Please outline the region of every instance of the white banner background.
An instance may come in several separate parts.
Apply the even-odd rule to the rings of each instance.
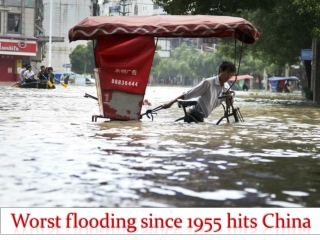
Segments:
[[[165,234],[208,235],[253,235],[288,234],[292,235],[299,234],[304,234],[309,235],[320,234],[320,210],[316,208],[1,208],[1,234],[78,234],[139,235],[144,234],[161,235]],[[157,217],[163,220],[157,220],[158,224],[158,228],[155,227]],[[119,225],[117,223],[118,218],[122,218]],[[23,226],[22,221],[22,217],[26,224]],[[104,227],[96,226],[101,223]],[[30,214],[27,222],[27,215]],[[292,227],[295,222],[295,228]],[[111,227],[113,222],[114,228]],[[17,228],[15,224],[19,224]]]

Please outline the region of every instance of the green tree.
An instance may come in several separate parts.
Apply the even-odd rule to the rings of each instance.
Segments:
[[[219,72],[219,67],[220,65],[223,60],[228,60],[228,59],[224,57],[218,52],[213,52],[215,53],[209,52],[205,53],[204,54],[203,69],[204,69],[203,73],[204,73],[202,77],[208,78],[206,77],[211,77],[218,74]]]
[[[181,63],[180,61],[179,68],[179,73],[181,76],[183,86],[184,85],[186,84],[185,79],[186,76],[191,76],[191,72],[187,62],[182,61]]]
[[[227,52],[234,57],[234,49],[230,44],[228,45],[221,44],[218,51],[214,52],[204,52],[199,49],[197,49],[193,46],[190,47],[183,43],[181,47],[171,50],[171,58],[161,58],[156,52],[152,68],[152,76],[164,79],[164,84],[168,84],[170,79],[177,77],[182,77],[182,84],[185,84],[186,77],[193,78],[197,78],[199,83],[204,78],[212,77],[218,74],[220,65],[223,60],[234,62],[234,58],[232,57],[225,56],[220,52],[222,47],[223,52]],[[242,57],[241,66],[239,74],[249,74],[259,78],[261,80],[263,77],[263,70],[266,68],[272,73],[276,74],[278,70],[273,63],[269,68],[267,63],[248,53]],[[238,69],[238,58],[235,64]]]
[[[151,75],[155,76],[157,75],[158,67],[161,61],[161,58],[158,53],[155,53],[153,60],[151,71]]]
[[[69,56],[73,71],[78,74],[82,74],[86,73],[93,74],[95,66],[93,50],[93,45],[92,41],[87,42],[87,46],[83,45],[77,45],[75,49],[73,50]]]
[[[174,0],[176,1],[168,0],[151,0],[155,3],[164,8],[164,10],[170,14],[179,15],[184,15],[190,13],[194,15],[197,14],[223,15],[227,13],[236,13],[240,10],[246,9],[247,10],[254,10],[260,8],[268,10],[272,10],[277,0],[240,0],[242,1],[236,0],[223,0],[225,1],[217,0]]]
[[[304,48],[311,48],[312,38],[320,35],[320,2],[317,0],[251,0],[222,0],[177,0],[173,1],[169,0],[152,0],[159,5],[164,6],[164,10],[171,14],[187,14],[185,13],[198,14],[227,15],[242,17],[253,23],[255,27],[259,30],[261,34],[260,39],[257,43],[247,48],[244,53],[250,52],[256,57],[270,64],[274,64],[281,68],[287,63],[291,64],[297,62],[300,55],[300,50]],[[226,44],[223,39],[220,43]],[[224,52],[224,55],[229,55]]]
[[[314,24],[310,26],[312,31],[312,35],[315,37],[319,38],[320,36],[320,1],[316,0],[294,0],[293,3],[298,9],[297,13],[300,15],[302,15],[306,14],[313,18],[311,19]]]

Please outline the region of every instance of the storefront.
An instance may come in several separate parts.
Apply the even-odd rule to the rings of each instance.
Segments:
[[[36,56],[37,52],[37,38],[29,37],[20,37],[4,36],[0,36],[0,81],[18,81],[19,77],[18,73],[21,68],[23,64],[31,64],[31,57]]]

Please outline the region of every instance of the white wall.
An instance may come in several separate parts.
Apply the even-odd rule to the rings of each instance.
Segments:
[[[0,14],[0,26],[1,24],[0,29],[0,34],[2,35],[4,32],[4,11],[1,11]]]
[[[52,36],[64,37],[64,43],[52,43],[52,57],[51,62],[54,70],[67,70],[62,65],[70,62],[69,55],[78,44],[82,44],[86,45],[88,41],[78,41],[69,43],[68,36],[68,30],[85,18],[92,15],[92,4],[91,0],[53,0],[53,25]],[[130,11],[130,15],[134,15],[134,8],[136,4],[138,7],[138,16],[154,15],[153,2],[150,0],[132,0],[132,3]],[[43,27],[45,31],[45,35],[49,36],[50,5],[50,0],[43,0],[44,8],[44,16]],[[109,7],[119,5],[119,1],[114,0],[104,5],[100,4],[100,8],[104,15],[109,15]],[[49,45],[47,42],[46,47],[46,57],[41,64],[46,66],[48,65],[49,49]],[[162,9],[154,11],[161,12]],[[115,15],[119,15],[117,12]]]
[[[131,0],[132,3],[131,6],[128,6],[129,9],[124,10],[127,12],[129,11],[130,13],[126,15],[131,15],[129,16],[135,15],[135,6],[139,7],[138,8],[138,16],[149,16],[153,15],[166,14],[163,10],[163,8],[155,9],[154,8],[154,3],[150,0]],[[120,4],[120,0],[115,0],[103,5],[101,4],[100,6],[101,10],[101,14],[105,16],[113,15],[115,16],[119,16],[119,13],[114,13],[109,14],[109,9],[110,7],[119,6]],[[121,7],[121,12],[123,12],[122,5]]]
[[[91,0],[53,0],[53,15],[52,36],[64,37],[64,43],[54,42],[52,44],[52,57],[51,62],[54,70],[66,70],[62,65],[70,62],[69,55],[77,45],[82,44],[86,45],[88,41],[78,41],[69,43],[68,37],[68,33],[69,29],[76,25],[85,18],[92,15],[92,4]],[[43,26],[45,30],[45,35],[49,36],[50,9],[50,0],[43,0],[44,8],[44,17]],[[49,61],[48,62],[49,52],[49,42],[46,45],[46,57],[41,64],[47,66]]]
[[[25,29],[24,28],[25,34],[25,36],[30,36],[34,37],[35,29],[35,13],[34,8],[25,8],[24,23],[23,22]]]
[[[132,1],[131,9],[130,11],[130,15],[135,15],[135,10],[134,12],[135,7],[136,5],[138,9],[138,13],[137,16],[149,16],[153,15],[153,5],[154,5],[152,1],[150,0],[136,0]]]

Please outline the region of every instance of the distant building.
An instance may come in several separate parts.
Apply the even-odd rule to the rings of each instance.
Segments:
[[[54,70],[71,70],[63,67],[70,63],[69,55],[74,49],[77,45],[82,44],[86,45],[88,41],[78,41],[69,43],[68,36],[68,32],[71,28],[77,24],[85,18],[93,15],[93,2],[90,0],[54,0],[52,6],[53,19],[52,36],[65,38],[63,42],[52,42],[51,60],[51,64]],[[43,0],[44,10],[44,19],[43,23],[45,31],[46,36],[49,36],[50,16],[50,0]],[[49,44],[46,44],[46,58],[42,61],[41,65],[48,66],[49,60],[48,58]]]
[[[115,1],[111,1],[107,2],[100,7],[101,11],[100,15],[105,16],[142,16],[163,15],[167,15],[163,8],[154,3],[150,0],[117,0]],[[170,57],[171,41],[167,38],[163,38],[158,40],[157,44],[161,46],[161,50],[158,51],[158,54],[162,57]]]
[[[43,34],[43,29],[42,25],[43,17],[43,0],[0,0],[0,73],[0,81],[15,81],[19,80],[18,73],[23,64],[33,64],[36,62],[41,62],[44,56],[44,47],[45,43],[40,38]]]
[[[167,15],[163,8],[149,0],[116,0],[112,1],[105,1],[105,4],[101,4],[100,9],[100,16],[142,16],[163,15]],[[190,46],[195,46],[203,52],[213,52],[216,50],[217,40],[218,39],[212,38],[159,38],[157,42],[157,46],[161,46],[161,50],[156,51],[162,57],[170,57],[170,50],[179,47],[182,43],[186,43]]]
[[[120,16],[118,15],[127,16],[141,16],[162,15],[166,15],[166,12],[164,12],[163,8],[152,2],[152,0],[116,0],[114,1],[108,1],[100,7],[101,11],[100,15],[105,16]]]

